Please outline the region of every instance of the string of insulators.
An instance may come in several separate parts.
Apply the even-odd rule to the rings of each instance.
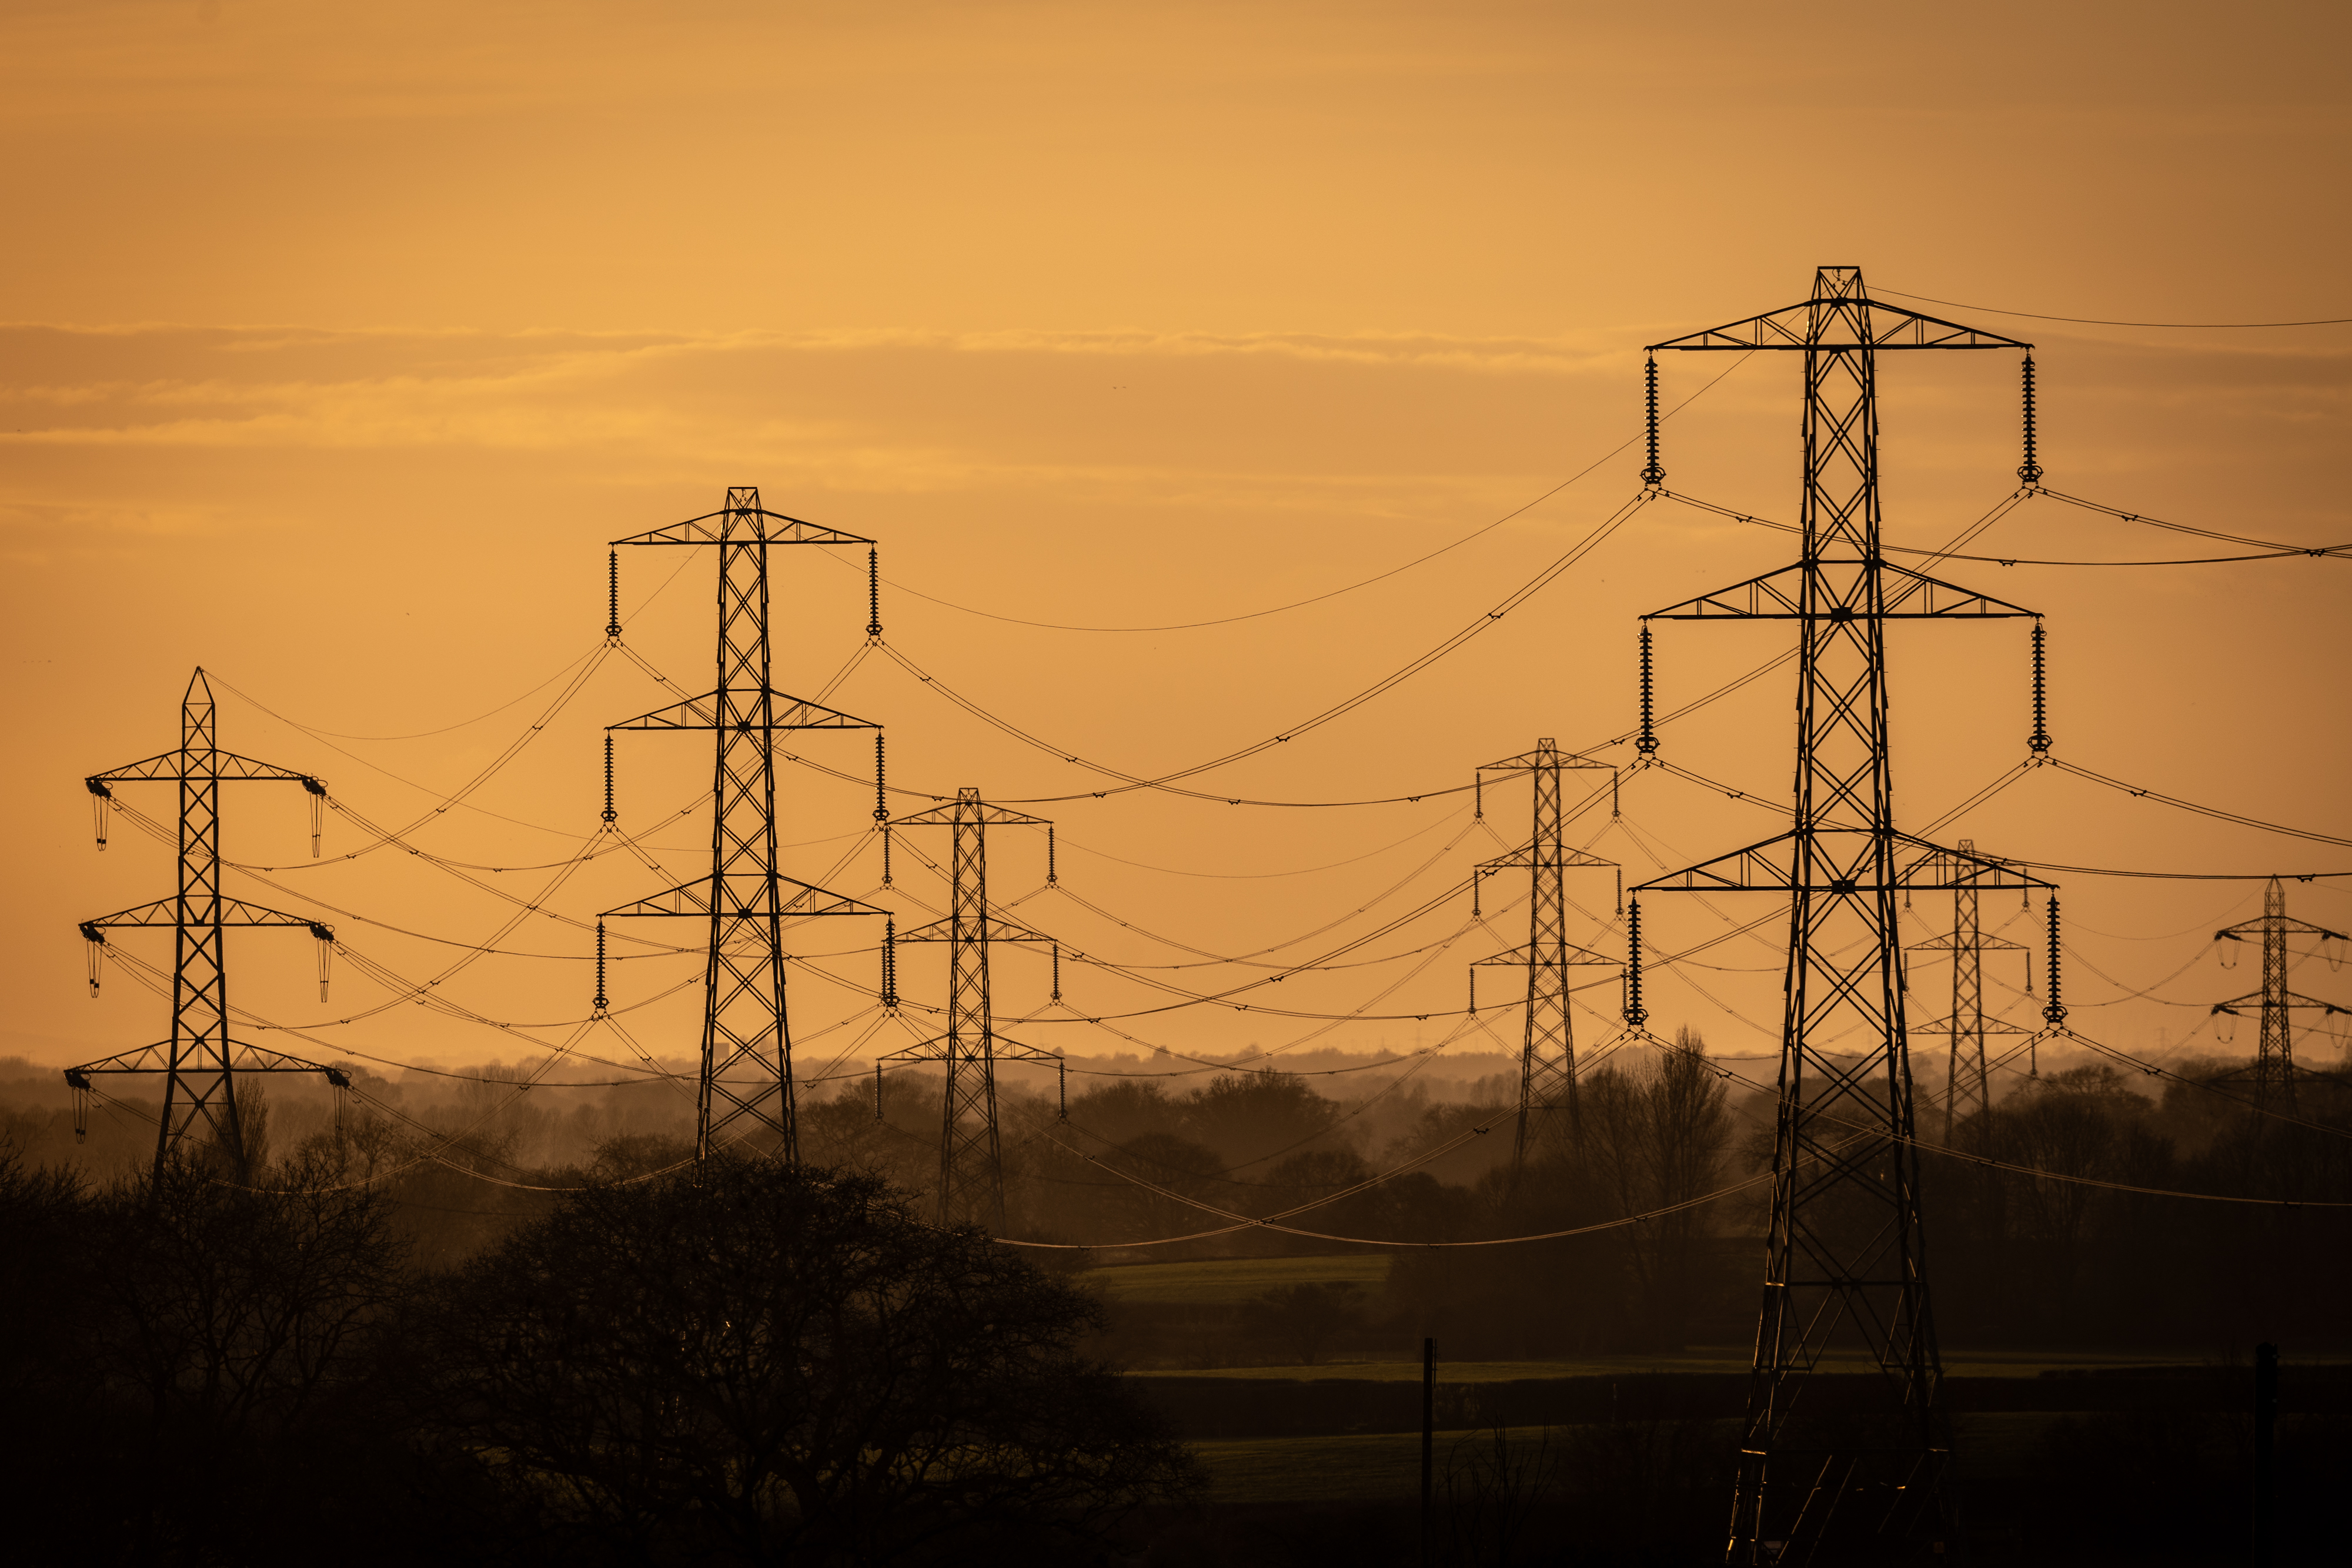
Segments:
[[[1483,821],[1483,772],[1474,774],[1474,820]]]
[[[1639,635],[1639,679],[1640,732],[1636,743],[1637,750],[1644,759],[1654,756],[1660,745],[1654,730],[1654,695],[1653,634],[1646,623],[1642,626]]]
[[[608,620],[604,633],[609,640],[617,641],[623,634],[618,608],[618,581],[617,549],[608,550]]]
[[[329,796],[324,781],[305,775],[300,781],[310,798],[311,853],[313,859],[319,858],[321,852],[324,810]]]
[[[892,886],[891,832],[887,798],[885,734],[877,728],[876,735],[876,763],[875,767],[876,803],[873,815],[882,835],[883,854],[882,886]]]
[[[1642,996],[1642,954],[1640,905],[1636,898],[1626,907],[1627,951],[1625,1004],[1622,1016],[1629,1026],[1638,1029],[1645,1025],[1648,1015]]]
[[[609,1006],[606,985],[606,933],[604,922],[600,919],[597,923],[595,934],[595,989],[592,1003],[592,1011],[600,1016],[606,1011]]]
[[[870,640],[879,641],[883,633],[878,609],[878,548],[869,546],[869,622],[866,632]]]
[[[2053,743],[2046,726],[2046,634],[2043,623],[2037,619],[2032,632],[2032,693],[2033,728],[2029,739],[2029,748],[2038,757],[2046,757]]]
[[[92,923],[83,923],[79,927],[86,940],[88,968],[88,979],[90,998],[95,1001],[100,996],[102,964],[107,941],[101,929]]]
[[[2022,367],[2022,462],[2017,472],[2021,482],[2028,486],[2038,486],[2043,477],[2043,470],[2038,462],[2036,419],[2036,383],[2034,361],[2030,352],[2024,358]]]
[[[1472,875],[1474,896],[1474,905],[1473,914],[1474,919],[1482,918],[1483,915],[1482,905],[1484,868],[1474,868]]]
[[[1056,852],[1055,830],[1054,825],[1048,823],[1048,861],[1046,880],[1047,885],[1058,885]]]
[[[614,800],[614,738],[609,734],[604,737],[604,800],[600,819],[608,828],[616,822],[617,815]]]
[[[104,852],[108,845],[108,809],[112,798],[110,790],[102,780],[89,778],[86,781],[86,788],[92,797],[94,812],[94,833],[97,850]]]
[[[331,928],[319,924],[312,924],[309,928],[317,944],[317,966],[320,1001],[324,1003],[329,999],[331,963],[334,947],[334,940]]]
[[[1060,956],[1057,943],[1052,946],[1052,977],[1050,1001],[1059,1004],[1062,999],[1060,981]]]
[[[1475,989],[1476,975],[1476,968],[1475,965],[1468,967],[1468,1002],[1467,1012],[1474,1019],[1477,1011]]]
[[[895,1012],[899,1004],[896,980],[895,943],[895,917],[886,918],[886,935],[882,956],[882,1004],[887,1010]]]
[[[1653,353],[1645,361],[1646,464],[1641,475],[1641,482],[1645,487],[1655,488],[1662,486],[1665,476],[1660,463],[1658,382],[1656,361]]]
[[[1056,1058],[1059,1103],[1059,1120],[1067,1122],[1067,1113],[1066,1062],[1065,1057],[1057,1051]]]
[[[2062,1026],[2068,1014],[2062,998],[2061,948],[2061,930],[2059,900],[2053,891],[2047,901],[2046,915],[2047,925],[2046,998],[2042,1016],[2053,1028]]]
[[[875,1118],[877,1123],[884,1121],[883,1105],[883,1068],[878,1061],[875,1069]]]

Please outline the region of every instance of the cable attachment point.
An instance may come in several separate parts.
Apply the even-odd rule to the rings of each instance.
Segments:
[[[1641,628],[1639,639],[1640,659],[1639,689],[1640,713],[1640,730],[1636,744],[1637,752],[1646,760],[1654,757],[1660,746],[1654,729],[1654,696],[1653,633],[1645,622]]]
[[[108,809],[113,799],[110,787],[102,780],[95,778],[86,779],[86,788],[93,798],[95,842],[98,850],[102,852],[108,847]]]
[[[2030,351],[2024,358],[2022,365],[2022,462],[2017,472],[2019,479],[2029,487],[2040,486],[2044,472],[2038,462],[2037,451],[2035,365]]]
[[[2067,1009],[2063,1005],[2061,985],[2061,930],[2059,900],[2053,891],[2048,898],[2046,908],[2047,930],[2047,949],[2045,980],[2046,1001],[2042,1012],[2045,1021],[2053,1029],[2063,1026],[2067,1016]]]
[[[328,799],[328,790],[324,781],[310,776],[303,776],[299,781],[310,798],[311,855],[314,860],[320,857],[324,810]]]
[[[592,1001],[592,1013],[600,1017],[605,1014],[609,1006],[606,984],[606,936],[604,923],[600,919],[596,925],[595,989]]]
[[[621,638],[623,630],[618,611],[618,581],[617,549],[608,550],[608,620],[604,633],[608,641],[616,642]]]
[[[607,734],[604,738],[604,801],[600,818],[608,828],[616,822],[617,815],[614,800],[614,744],[613,736]]]
[[[1657,367],[1654,353],[1645,361],[1646,464],[1640,476],[1642,486],[1654,490],[1662,486],[1665,475],[1660,462]]]
[[[870,546],[868,565],[869,572],[869,622],[866,631],[868,640],[877,642],[883,637],[883,628],[879,620],[878,604],[878,548]]]
[[[2028,744],[2036,759],[2046,760],[2053,743],[2046,725],[2046,634],[2043,623],[2037,618],[2032,631],[2032,696],[2033,725]]]
[[[1636,897],[1626,905],[1627,952],[1628,956],[1625,972],[1625,1003],[1622,1012],[1623,1020],[1632,1028],[1640,1029],[1645,1025],[1648,1015],[1642,995],[1642,953],[1640,904]]]

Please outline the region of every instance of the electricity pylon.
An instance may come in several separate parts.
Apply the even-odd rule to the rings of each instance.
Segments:
[[[962,787],[953,802],[892,821],[893,831],[913,826],[948,826],[951,831],[950,914],[945,918],[898,935],[898,941],[945,941],[949,948],[949,997],[945,1034],[887,1057],[885,1061],[940,1060],[946,1067],[937,1202],[940,1224],[975,1224],[1001,1235],[1005,1219],[994,1067],[1000,1059],[1059,1062],[1057,1055],[1013,1041],[995,1032],[991,1006],[989,948],[992,942],[1052,943],[1053,939],[991,911],[987,895],[985,828],[990,825],[1047,825],[1045,820],[985,802],[975,787]]]
[[[1873,1563],[1916,1552],[1946,1528],[1938,1485],[1949,1439],[1937,1400],[1941,1375],[1924,1265],[1896,897],[1906,888],[1955,888],[1958,854],[1895,829],[1888,748],[1885,626],[1889,620],[2031,616],[2032,612],[1888,562],[1881,551],[1875,358],[1881,350],[2029,348],[2017,340],[1871,301],[1856,267],[1822,267],[1809,298],[1787,308],[1651,346],[1651,350],[1788,350],[1803,354],[1801,558],[1798,563],[1643,618],[1790,620],[1800,629],[1793,821],[1790,831],[1650,883],[1633,891],[1769,891],[1789,896],[1791,912],[1770,1217],[1762,1299],[1727,1552],[1736,1563]],[[1860,1352],[1881,1374],[1851,1409],[1825,1387],[1800,1405],[1809,1372],[1841,1347]],[[1968,857],[1977,889],[2045,885],[1985,857]]]
[[[2028,1031],[2000,1019],[1988,1019],[1983,1007],[1982,954],[1987,950],[2026,952],[2021,945],[1982,934],[1979,909],[1980,886],[1973,875],[1976,863],[1973,840],[1959,840],[1958,857],[1948,868],[1954,883],[1955,919],[1952,934],[1914,945],[1910,950],[1948,952],[1953,964],[1951,1012],[1944,1019],[1916,1027],[1918,1032],[1947,1034],[1950,1040],[1942,1142],[1951,1146],[1958,1127],[1974,1114],[1979,1141],[1989,1136],[1991,1104],[1988,1080],[1987,1037],[1991,1034],[2023,1034]]]
[[[887,914],[871,904],[784,876],[779,869],[773,756],[776,735],[785,731],[879,729],[879,726],[774,690],[771,684],[769,548],[777,545],[870,545],[872,541],[762,509],[756,487],[730,487],[721,511],[612,542],[616,546],[712,546],[719,549],[717,686],[712,692],[607,727],[615,730],[709,731],[715,736],[713,851],[709,873],[601,915],[696,918],[707,924],[706,1008],[700,1045],[696,1160],[707,1160],[719,1135],[738,1120],[749,1120],[746,1139],[765,1129],[777,1158],[796,1165],[798,1153],[786,993],[784,924],[815,916]]]
[[[1609,765],[1561,754],[1553,737],[1540,737],[1533,750],[1483,766],[1477,774],[1525,772],[1530,776],[1533,798],[1532,828],[1528,844],[1478,866],[1477,875],[1523,866],[1530,871],[1529,936],[1526,945],[1478,960],[1474,967],[1524,967],[1528,977],[1512,1169],[1516,1177],[1537,1147],[1571,1134],[1577,1123],[1576,1065],[1570,1003],[1571,965],[1617,966],[1615,961],[1567,941],[1563,871],[1569,866],[1613,868],[1615,863],[1564,846],[1561,834],[1561,773],[1563,768],[1609,770]]]
[[[230,1038],[225,936],[228,927],[302,928],[319,941],[321,996],[323,1000],[333,937],[332,928],[308,917],[283,914],[222,894],[219,788],[225,782],[260,780],[299,783],[312,797],[312,854],[317,856],[325,784],[314,777],[221,750],[216,747],[215,706],[202,667],[197,668],[184,695],[181,746],[173,751],[87,778],[86,786],[103,813],[116,783],[172,780],[179,786],[177,892],[173,897],[80,923],[80,931],[92,946],[89,983],[93,998],[99,990],[99,957],[111,928],[170,928],[175,933],[171,1034],[163,1042],[65,1070],[80,1112],[93,1075],[163,1072],[166,1076],[153,1169],[160,1175],[180,1142],[200,1119],[210,1130],[212,1148],[240,1184],[251,1176],[236,1092],[237,1074],[317,1071],[340,1089],[351,1086],[345,1073]],[[78,1113],[77,1134],[87,1125]]]
[[[2288,936],[2295,935],[2343,941],[2343,935],[2287,916],[2282,880],[2273,875],[2266,883],[2263,916],[2216,931],[2214,939],[2242,942],[2255,935],[2262,942],[2263,982],[2261,990],[2212,1005],[2212,1014],[2238,1016],[2240,1008],[2259,1004],[2260,1033],[2251,1079],[2256,1110],[2280,1109],[2292,1114],[2296,1107],[2295,1074],[2292,1049],[2292,1009],[2320,1009],[2332,1015],[2347,1009],[2294,993],[2288,988]]]

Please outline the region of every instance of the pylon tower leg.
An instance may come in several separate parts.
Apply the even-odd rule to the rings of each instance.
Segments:
[[[1888,745],[1874,355],[1869,348],[1812,348],[1804,352],[1803,484],[1794,866],[1778,1122],[1766,1276],[1740,1458],[1732,1539],[1760,1562],[1762,1543],[1827,1531],[1831,1519],[1808,1517],[1822,1507],[1889,1512],[1907,1502],[1934,1504],[1946,1439],[1937,1399],[1941,1373],[1923,1265],[1911,1077],[1906,1046]],[[1793,1386],[1836,1340],[1858,1341],[1891,1385],[1890,1417],[1811,1409],[1800,1427]],[[1826,273],[1815,287],[1816,313],[1832,309],[1843,281]]]
[[[706,1008],[700,1049],[696,1158],[707,1159],[721,1132],[744,1118],[765,1129],[779,1158],[797,1164],[798,1152],[782,928],[772,744],[775,725],[769,634],[768,547],[756,488],[730,487],[719,527],[713,838]]]
[[[1531,769],[1533,820],[1531,841],[1528,997],[1513,1159],[1516,1173],[1548,1142],[1573,1136],[1576,1120],[1576,1068],[1570,1012],[1564,878],[1566,858],[1561,837],[1561,764],[1554,738],[1538,739]]]
[[[946,1071],[939,1187],[940,1222],[977,1224],[1001,1234],[1003,1221],[1003,1198],[991,1009],[984,808],[976,789],[960,789],[951,824],[951,903],[949,932],[950,994],[943,1058]]]

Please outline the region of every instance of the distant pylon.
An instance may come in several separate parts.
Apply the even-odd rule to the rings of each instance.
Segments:
[[[935,825],[950,827],[950,909],[945,918],[898,935],[898,941],[945,941],[949,947],[949,995],[945,1034],[882,1059],[886,1061],[940,1060],[946,1065],[937,1208],[940,1224],[975,1224],[1001,1235],[1005,1219],[994,1066],[1000,1059],[1060,1062],[1058,1055],[1022,1044],[996,1033],[992,1009],[989,948],[992,942],[1051,943],[1054,939],[992,912],[988,901],[985,829],[990,825],[1051,825],[1042,819],[984,802],[976,788],[963,787],[953,803],[893,820],[892,829]]]
[[[1948,1146],[1953,1145],[1957,1128],[1975,1114],[1980,1141],[1989,1134],[1991,1105],[1988,1077],[1987,1038],[1990,1034],[2025,1034],[2026,1030],[1998,1019],[1988,1019],[1983,1007],[1982,954],[1987,950],[2027,951],[2021,945],[1982,935],[1974,841],[1962,839],[1955,861],[1936,869],[1948,872],[1954,885],[1955,920],[1952,934],[1916,945],[1909,950],[1949,952],[1953,965],[1951,1012],[1942,1019],[1917,1026],[1918,1033],[1946,1033],[1950,1040],[1942,1142]]]
[[[1528,978],[1512,1166],[1515,1176],[1538,1145],[1571,1135],[1577,1123],[1577,1071],[1570,1007],[1570,968],[1574,965],[1622,966],[1567,940],[1563,869],[1569,866],[1613,868],[1615,863],[1563,845],[1560,774],[1564,768],[1610,770],[1609,765],[1559,753],[1555,738],[1540,737],[1533,750],[1482,766],[1477,774],[1526,772],[1531,779],[1533,802],[1531,832],[1528,844],[1478,866],[1477,874],[1522,866],[1530,871],[1529,936],[1526,945],[1478,960],[1475,967],[1525,967]]]
[[[707,924],[706,1005],[700,1048],[696,1160],[708,1159],[720,1134],[740,1119],[767,1132],[776,1157],[796,1165],[798,1149],[786,993],[785,924],[816,916],[888,914],[884,909],[786,877],[779,869],[773,754],[779,733],[804,729],[879,729],[878,726],[777,691],[771,685],[769,548],[777,545],[870,545],[872,541],[762,509],[755,487],[731,487],[722,511],[612,542],[615,545],[714,546],[719,549],[717,687],[711,692],[607,727],[618,730],[710,731],[715,738],[713,840],[709,873],[653,896],[605,912],[602,918],[633,915],[693,918]]]
[[[1899,831],[1893,821],[1885,627],[1889,619],[2019,617],[2032,612],[1890,563],[1881,547],[1875,358],[1880,350],[2029,348],[2028,344],[1870,300],[1856,267],[1821,267],[1808,299],[1778,311],[1651,346],[1662,350],[1792,350],[1804,356],[1800,562],[1644,617],[1793,621],[1799,632],[1795,787],[1790,831],[1649,883],[1633,892],[1772,891],[1788,896],[1791,910],[1772,1193],[1762,1300],[1727,1554],[1733,1563],[1872,1563],[1940,1549],[1948,1518],[1939,1488],[1949,1437],[1938,1399],[1941,1372],[1925,1271],[1897,901],[1904,889],[1953,888],[1955,852]],[[1850,1408],[1832,1388],[1797,1397],[1821,1360],[1843,1348],[1867,1358],[1880,1375],[1854,1387]],[[2046,884],[1978,856],[1966,880],[1980,889]]]
[[[153,1168],[160,1174],[181,1140],[199,1119],[210,1129],[212,1145],[239,1183],[251,1175],[236,1091],[236,1076],[247,1073],[318,1072],[340,1089],[351,1086],[345,1073],[232,1039],[229,1032],[225,933],[228,927],[306,928],[320,944],[320,982],[324,1000],[333,936],[332,928],[307,917],[284,914],[223,895],[221,885],[219,785],[255,779],[299,783],[312,797],[312,854],[317,856],[325,784],[314,777],[218,749],[215,706],[203,669],[196,669],[184,697],[180,747],[85,779],[102,813],[118,782],[170,780],[179,784],[178,883],[176,896],[81,923],[80,930],[91,946],[90,989],[98,994],[100,956],[110,928],[171,928],[175,936],[171,1036],[163,1042],[65,1070],[65,1077],[77,1093],[77,1135],[86,1133],[85,1096],[95,1075],[163,1072],[166,1076]]]
[[[2273,875],[2265,885],[2263,915],[2216,932],[2214,939],[2242,942],[2256,935],[2262,941],[2263,985],[2259,991],[2212,1005],[2212,1014],[2237,1016],[2242,1007],[2260,1004],[2260,1031],[2255,1058],[2250,1075],[2256,1109],[2294,1112],[2297,1099],[2292,1041],[2292,1010],[2298,1008],[2322,1009],[2329,1015],[2352,1010],[2297,994],[2288,988],[2288,936],[2296,935],[2344,941],[2342,935],[2287,915],[2282,879]]]

